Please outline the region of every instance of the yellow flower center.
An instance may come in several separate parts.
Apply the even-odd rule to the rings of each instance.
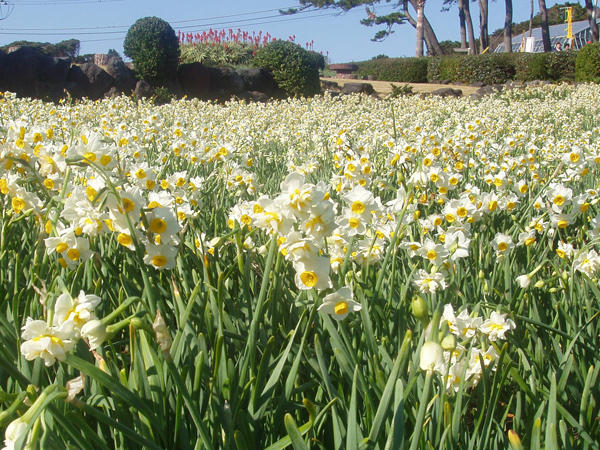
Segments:
[[[103,155],[100,159],[100,161],[101,165],[106,166],[112,161],[112,158],[108,155]]]
[[[361,215],[364,213],[365,209],[365,204],[360,201],[354,201],[351,207],[352,212],[356,214]]]
[[[117,241],[122,245],[126,247],[129,247],[132,243],[132,239],[130,235],[123,233],[119,233],[117,237]]]
[[[308,287],[310,288],[314,287],[317,283],[318,281],[318,277],[316,273],[312,271],[305,271],[300,274],[300,278],[303,284]]]
[[[167,259],[165,256],[161,255],[156,255],[151,260],[153,265],[157,267],[162,267],[167,263]]]
[[[131,200],[127,198],[123,198],[122,200],[122,204],[124,212],[127,213],[128,213],[134,210],[135,206],[135,203]]]
[[[166,223],[163,219],[159,218],[154,218],[150,223],[149,228],[153,233],[157,233],[159,234],[165,232],[167,228],[167,224]]]
[[[80,257],[80,252],[79,250],[75,248],[72,248],[68,250],[67,253],[68,258],[74,261],[77,261]]]
[[[347,302],[343,301],[339,301],[334,307],[334,310],[335,314],[340,315],[347,314],[348,312],[348,306]]]
[[[12,208],[15,213],[20,213],[26,206],[26,202],[22,199],[18,197],[15,197],[11,199],[11,204]]]

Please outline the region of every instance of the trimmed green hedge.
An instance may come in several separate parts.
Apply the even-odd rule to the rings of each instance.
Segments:
[[[575,63],[578,52],[550,52],[548,53],[502,53],[476,56],[470,55],[439,57],[430,58],[427,76],[428,82],[439,82],[444,80],[467,83],[480,82],[487,84],[495,84],[504,83],[510,80],[528,81],[539,80],[562,81],[571,81],[575,79]]]
[[[593,43],[587,45],[581,49],[578,53],[576,61],[576,81],[589,81],[600,82],[600,43]]]
[[[356,74],[359,78],[371,76],[376,80],[385,81],[401,82],[426,83],[429,58],[424,57],[422,58],[384,58],[374,59],[359,63],[359,69]]]

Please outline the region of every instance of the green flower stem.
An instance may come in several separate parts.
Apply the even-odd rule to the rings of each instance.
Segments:
[[[429,398],[429,393],[431,386],[432,382],[433,370],[427,370],[426,375],[424,388],[422,393],[420,397],[420,403],[411,443],[410,450],[416,450],[419,444],[420,439],[424,420],[425,412]]]

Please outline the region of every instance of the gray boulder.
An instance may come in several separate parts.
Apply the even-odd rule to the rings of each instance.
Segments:
[[[48,74],[52,72],[52,67],[54,64],[53,58],[46,55],[38,48],[24,46],[15,51],[1,57],[0,60],[0,90],[13,92],[22,97],[39,97],[43,87],[39,85],[42,73]]]
[[[369,83],[361,83],[351,82],[349,83],[345,83],[342,89],[342,94],[358,94],[363,93],[371,96],[375,92],[373,86]]]
[[[113,78],[113,86],[121,92],[128,94],[135,88],[136,82],[135,76],[132,70],[126,66],[122,59],[118,57],[110,57],[105,67],[105,71]]]
[[[279,97],[283,96],[283,91],[280,89],[271,72],[267,70],[259,68],[253,68],[249,69],[244,69],[239,71],[238,73],[244,83],[244,89],[250,91],[261,92],[271,97]]]
[[[149,98],[153,95],[154,91],[151,85],[147,82],[143,80],[141,80],[137,82],[134,92],[135,96],[139,99],[144,98]]]
[[[69,58],[63,58],[53,57],[55,58],[44,59],[44,63],[40,68],[39,77],[40,81],[44,81],[50,83],[63,85],[67,80],[68,73],[71,65],[71,62]]]
[[[216,98],[221,100],[225,100],[233,96],[238,96],[245,91],[245,85],[244,81],[236,71],[227,67],[209,68],[211,97]]]
[[[208,68],[200,63],[194,62],[196,63],[182,64],[178,68],[178,80],[184,93],[191,98],[205,99],[209,97],[210,89],[210,72]]]
[[[85,63],[79,66],[71,66],[68,77],[68,81],[74,82],[80,85],[84,93],[84,95],[93,100],[101,98],[109,89],[112,85],[114,80],[107,72],[95,64],[91,63]]]
[[[463,94],[462,90],[450,88],[449,87],[447,88],[443,88],[437,89],[431,92],[431,96],[432,95],[443,97],[447,97],[451,96],[456,97],[461,97]]]

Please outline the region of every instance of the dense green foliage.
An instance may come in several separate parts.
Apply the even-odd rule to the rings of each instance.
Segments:
[[[166,21],[156,17],[146,17],[138,20],[129,29],[123,45],[125,55],[133,59],[135,70],[139,77],[151,82],[163,82],[175,77],[177,69],[179,53],[179,43],[174,31]]]
[[[551,52],[547,53],[505,53],[475,56],[471,55],[429,58],[427,78],[431,82],[446,80],[453,82],[482,82],[488,84],[502,83],[512,80],[526,81],[539,80],[562,81],[571,81],[575,79],[575,61],[577,57],[577,52]]]
[[[371,76],[377,80],[402,82],[427,83],[427,74],[428,58],[377,58],[359,64],[359,69],[357,73],[358,77]]]
[[[27,46],[41,49],[44,54],[55,57],[67,57],[74,58],[78,55],[80,47],[80,41],[76,39],[70,39],[68,40],[64,40],[55,44],[49,43],[35,42],[23,40],[13,42],[4,46],[0,47],[0,50],[7,52],[9,48],[14,47]]]
[[[237,42],[219,43],[208,42],[206,43],[194,43],[181,45],[181,63],[188,63],[198,62],[208,66],[227,66],[250,65],[255,51],[252,45],[243,42],[235,43]]]
[[[285,91],[287,95],[306,96],[311,96],[320,92],[320,84],[319,75],[316,58],[309,52],[298,45],[288,41],[278,40],[270,43],[258,50],[253,61],[254,66],[270,70],[279,87]]]
[[[578,53],[576,61],[576,81],[600,81],[600,43],[587,44],[583,49],[581,49]]]

